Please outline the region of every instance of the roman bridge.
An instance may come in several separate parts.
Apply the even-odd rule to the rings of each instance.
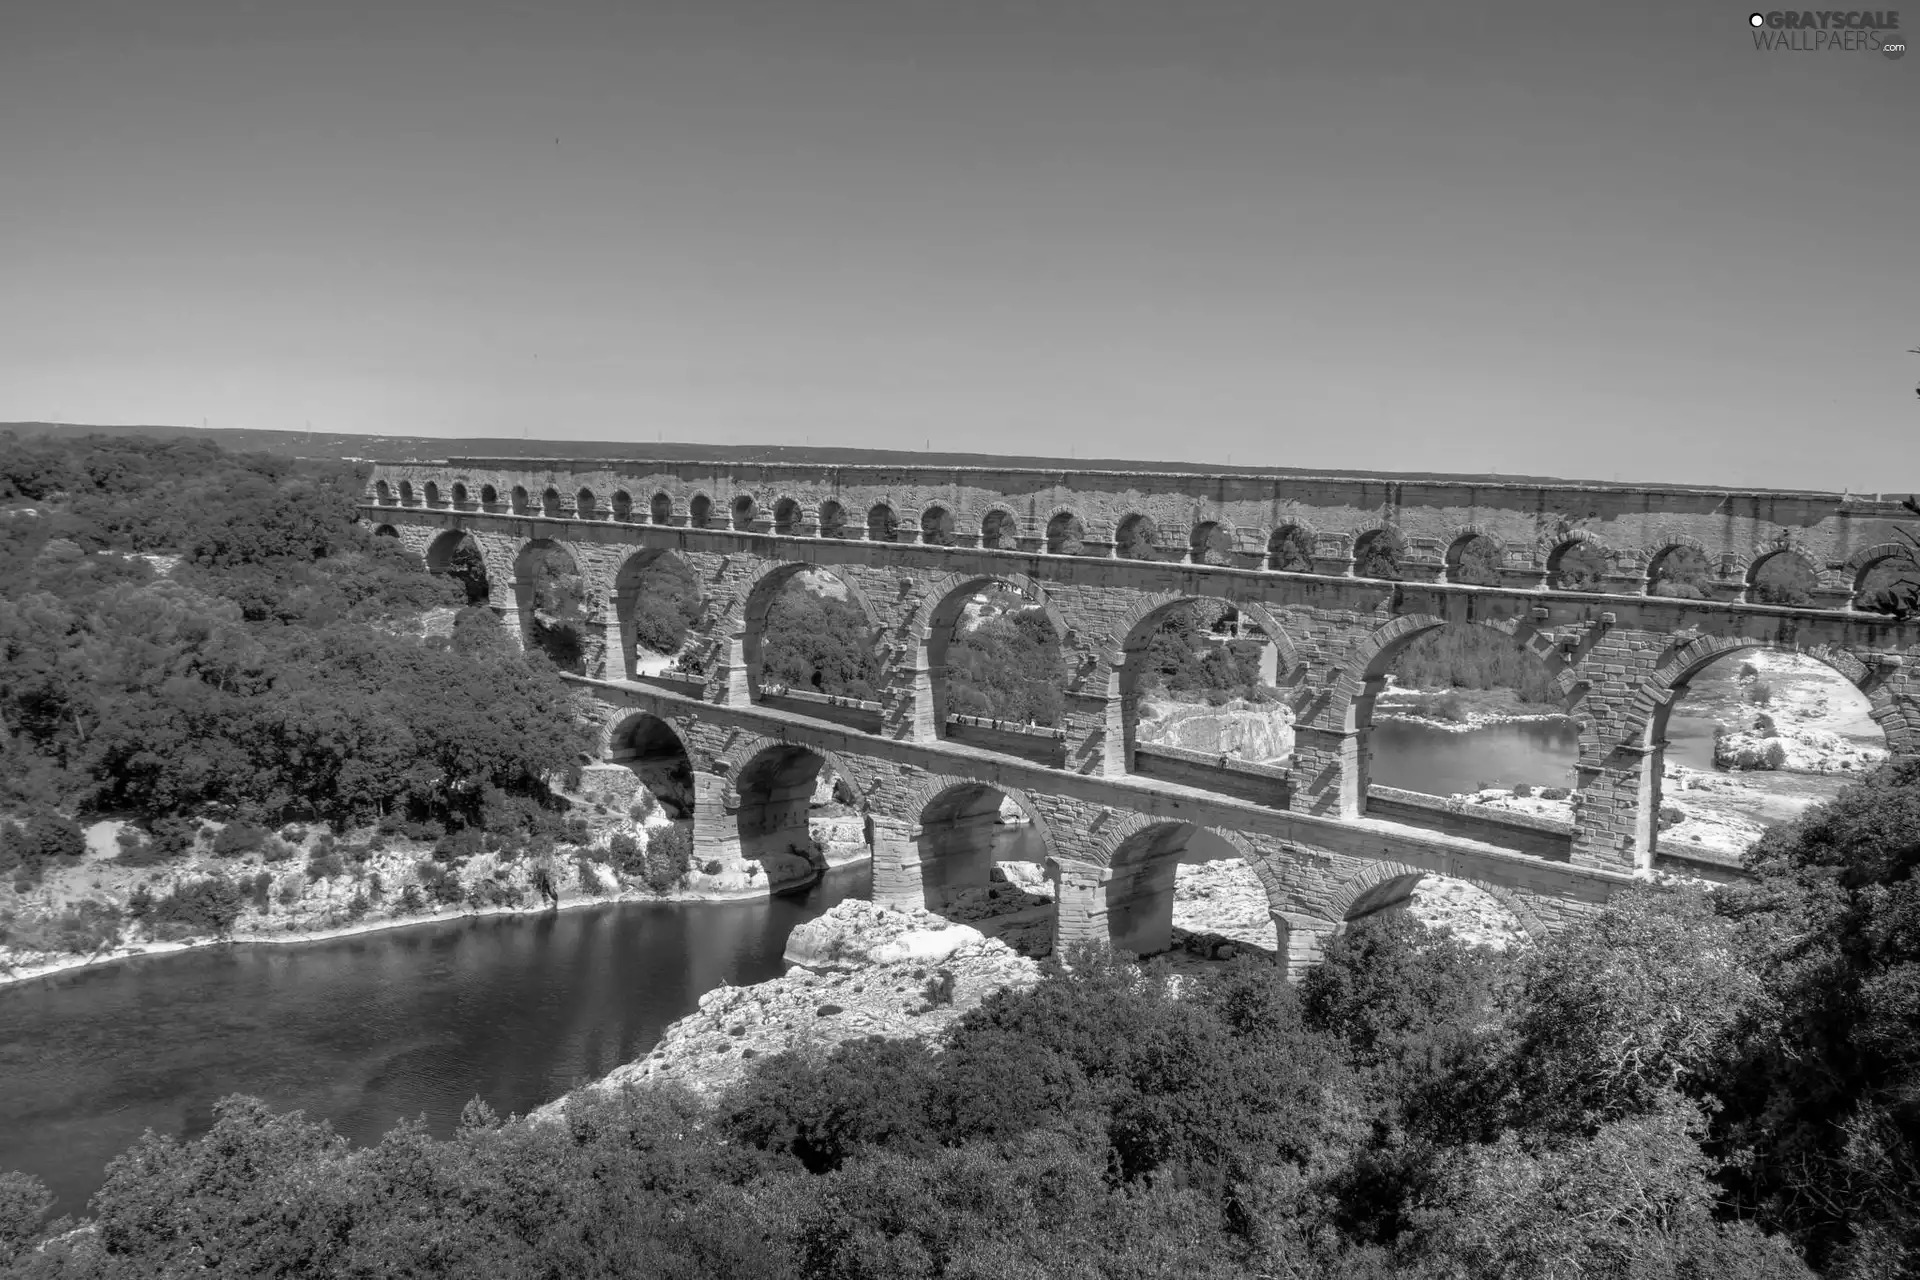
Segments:
[[[1092,938],[1144,953],[1167,945],[1175,862],[1193,831],[1211,830],[1246,857],[1266,888],[1286,955],[1304,963],[1341,923],[1402,898],[1425,873],[1469,881],[1504,901],[1529,932],[1551,931],[1656,867],[1724,877],[1725,863],[1660,844],[1658,825],[1666,716],[1695,673],[1732,652],[1760,647],[1800,651],[1830,664],[1864,692],[1895,756],[1920,754],[1920,624],[1858,609],[1857,596],[1902,551],[1893,529],[1920,527],[1896,502],[1820,493],[1277,474],[1223,476],[1140,472],[459,458],[375,466],[362,517],[443,569],[468,538],[484,562],[493,606],[521,637],[535,632],[533,557],[563,551],[584,582],[586,648],[577,678],[601,721],[600,760],[643,762],[684,751],[691,765],[696,859],[755,860],[803,842],[815,779],[830,768],[865,816],[877,898],[938,906],[950,892],[986,882],[994,826],[1005,802],[1024,812],[1047,850],[1059,939]],[[1369,785],[1372,709],[1395,657],[1417,635],[1448,622],[1496,628],[1544,664],[1580,733],[1571,822],[1505,815]],[[1296,750],[1284,769],[1136,742],[1135,719],[1148,639],[1168,610],[1193,600],[1227,603],[1270,640],[1273,675],[1295,717]],[[1043,607],[1062,640],[1062,726],[1048,731],[945,714],[945,650],[964,604],[990,584],[1009,584]],[[769,604],[802,569],[831,576],[867,617],[883,667],[873,701],[831,697],[761,682],[759,659]],[[672,563],[698,586],[700,614],[672,667],[639,660],[634,605],[646,570]],[[1794,605],[1765,603],[1768,574],[1787,566],[1801,587]]]

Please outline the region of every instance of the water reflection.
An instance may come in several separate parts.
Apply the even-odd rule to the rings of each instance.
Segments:
[[[372,1141],[399,1119],[424,1116],[436,1132],[450,1132],[463,1105],[477,1094],[503,1113],[524,1111],[649,1049],[667,1024],[693,1010],[699,995],[724,981],[739,985],[776,976],[789,930],[843,898],[868,896],[870,871],[859,866],[836,872],[804,898],[725,904],[621,905],[534,916],[455,921],[314,944],[240,946],[141,959],[0,990],[0,1170],[18,1167],[44,1178],[61,1198],[60,1211],[79,1212],[109,1160],[147,1129],[188,1137],[206,1131],[215,1099],[233,1092],[257,1094],[279,1109],[299,1108],[328,1119],[357,1142]]]

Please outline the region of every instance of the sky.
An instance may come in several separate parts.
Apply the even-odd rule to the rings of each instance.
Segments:
[[[1285,3],[1280,0],[499,0],[290,2],[19,0],[0,16],[0,418],[553,439],[801,443],[1387,470],[1443,470],[1866,491],[1920,489],[1920,136],[1920,53],[1756,51],[1745,6],[1723,3]]]

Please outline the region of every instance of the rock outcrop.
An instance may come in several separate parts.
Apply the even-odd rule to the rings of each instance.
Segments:
[[[1143,705],[1135,734],[1139,742],[1227,756],[1253,763],[1276,763],[1290,759],[1294,746],[1294,717],[1291,708],[1279,703],[1256,703],[1237,698],[1221,706],[1187,703],[1153,702]]]

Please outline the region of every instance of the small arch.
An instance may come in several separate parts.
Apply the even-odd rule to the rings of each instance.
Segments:
[[[988,511],[982,519],[980,541],[982,548],[1004,550],[1018,550],[1018,521],[1012,513],[1004,509],[995,508]]]
[[[524,647],[543,651],[557,666],[576,675],[586,675],[586,627],[588,607],[586,584],[579,562],[568,547],[549,538],[535,538],[524,545],[515,559],[513,571],[517,606],[523,629]]]
[[[678,732],[669,722],[650,712],[633,711],[615,720],[606,733],[605,759],[610,763],[624,765],[634,774],[642,787],[654,796],[669,819],[690,824],[697,814],[691,757]]]
[[[423,487],[425,505],[429,507],[439,507],[441,503],[441,497],[438,484],[434,481],[426,481]]]
[[[591,520],[599,518],[599,512],[596,497],[590,488],[582,487],[577,493],[575,503],[575,509],[579,518],[585,520]]]
[[[399,532],[395,526],[383,523],[376,526],[373,531],[373,536],[399,539]]]
[[[1354,542],[1352,575],[1356,577],[1386,580],[1401,580],[1406,550],[1404,535],[1390,525],[1363,532]]]
[[[712,514],[712,500],[706,493],[696,493],[688,504],[688,522],[690,527],[698,529],[707,529],[710,525]]]
[[[560,518],[564,515],[561,495],[557,489],[550,486],[542,493],[542,514],[549,518]]]
[[[452,485],[451,498],[454,507],[463,509],[469,507],[469,492],[467,486],[460,482],[456,482]]]
[[[920,523],[922,543],[928,545],[948,546],[954,543],[955,520],[951,511],[940,505],[932,505],[923,510]]]
[[[1755,560],[1747,573],[1747,598],[1749,602],[1776,605],[1803,607],[1812,604],[1812,595],[1819,585],[1818,571],[1806,556],[1791,547],[1771,552]]]
[[[1270,570],[1285,572],[1315,572],[1315,535],[1306,526],[1296,523],[1288,523],[1275,530],[1268,539],[1267,566]]]
[[[752,531],[759,515],[758,502],[752,494],[740,494],[734,498],[731,508],[731,520],[733,529],[737,531]]]
[[[797,501],[790,497],[782,497],[775,502],[772,513],[772,530],[776,535],[793,536],[800,532],[801,518],[801,509]]]
[[[892,543],[898,540],[898,519],[892,507],[885,503],[877,503],[869,511],[867,517],[867,539],[872,542]]]
[[[656,525],[671,525],[673,518],[673,505],[671,497],[665,491],[654,493],[649,504],[649,514],[651,522]]]
[[[1230,565],[1234,563],[1234,538],[1230,529],[1218,521],[1203,521],[1194,525],[1190,533],[1189,544],[1190,563],[1200,565]]]
[[[1889,542],[1870,547],[1850,558],[1847,564],[1854,608],[1866,611],[1896,615],[1914,610],[1916,592],[1920,594],[1920,560],[1914,548],[1898,542]]]
[[[622,489],[615,491],[611,499],[611,514],[614,521],[624,523],[630,523],[633,519],[633,499],[628,491]]]
[[[386,480],[382,479],[376,481],[375,488],[376,502],[380,505],[394,505],[394,499],[393,494]]]
[[[399,485],[399,496],[401,505],[406,506],[414,505],[416,500],[414,487],[410,481],[402,480]]]
[[[1688,599],[1704,599],[1709,597],[1715,575],[1713,563],[1705,548],[1699,542],[1689,541],[1665,544],[1649,561],[1645,586],[1646,594],[1654,597]]]
[[[1517,931],[1526,942],[1538,942],[1548,937],[1548,929],[1519,892],[1473,877],[1441,876],[1405,863],[1382,861],[1367,863],[1343,879],[1331,894],[1332,917],[1337,923],[1336,933],[1352,922],[1403,905],[1425,881],[1440,880],[1462,884],[1485,896],[1510,916]]]
[[[496,509],[499,505],[499,496],[497,488],[493,484],[482,485],[481,494],[481,505],[488,510]]]
[[[1153,518],[1143,513],[1129,513],[1120,521],[1116,531],[1116,554],[1121,558],[1146,561],[1157,561],[1161,559],[1159,528]]]
[[[1085,554],[1085,524],[1081,517],[1070,510],[1062,509],[1052,516],[1048,522],[1046,534],[1046,550],[1048,554],[1066,556],[1077,556]]]
[[[848,536],[846,508],[837,501],[829,500],[823,502],[819,509],[819,533],[822,538],[844,539]]]
[[[528,514],[530,510],[530,496],[526,487],[515,485],[511,492],[511,508],[514,514]]]
[[[1505,558],[1500,545],[1484,533],[1470,530],[1455,538],[1445,554],[1446,580],[1450,583],[1485,586],[1500,586],[1502,581],[1501,567]]]
[[[1561,542],[1550,554],[1547,561],[1547,583],[1554,590],[1589,593],[1604,592],[1608,587],[1606,578],[1611,566],[1612,552],[1597,540],[1586,537],[1574,537]]]

